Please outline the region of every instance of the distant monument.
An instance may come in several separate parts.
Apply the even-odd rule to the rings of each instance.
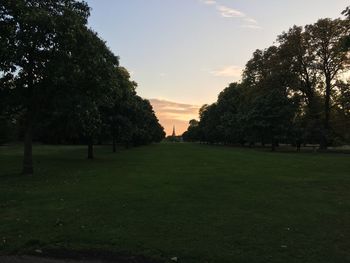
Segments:
[[[172,136],[173,138],[177,138],[176,137],[175,125],[173,127],[173,131]]]
[[[168,136],[166,139],[166,141],[171,142],[182,142],[182,136],[177,136],[176,133],[176,128],[174,124],[173,129],[172,135]]]

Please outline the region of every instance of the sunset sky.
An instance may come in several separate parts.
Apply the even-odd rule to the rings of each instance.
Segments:
[[[215,102],[218,93],[222,90],[231,82],[239,80],[242,69],[255,50],[265,48],[271,45],[279,34],[295,24],[303,25],[315,22],[318,18],[329,17],[333,18],[339,17],[342,10],[349,4],[349,0],[182,0],[87,0],[88,4],[92,7],[90,26],[106,41],[113,52],[121,58],[121,65],[126,67],[130,72],[133,79],[139,84],[138,91],[139,95],[150,100],[161,122],[169,135],[172,131],[172,126],[176,125],[177,133],[181,134],[186,128],[189,120],[197,117],[198,109],[202,104]]]

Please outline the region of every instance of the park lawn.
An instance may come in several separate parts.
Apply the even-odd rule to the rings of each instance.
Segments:
[[[110,147],[96,147],[96,160],[90,161],[85,159],[86,147],[66,146],[38,146],[34,147],[36,174],[32,177],[25,177],[18,174],[21,164],[21,146],[0,147],[0,254],[25,253],[36,250],[62,250],[85,251],[90,249],[165,259],[176,257],[182,262],[253,263],[257,262],[312,263],[350,262],[350,155],[309,153],[305,154],[260,152],[255,150],[193,144],[159,144],[111,153]]]

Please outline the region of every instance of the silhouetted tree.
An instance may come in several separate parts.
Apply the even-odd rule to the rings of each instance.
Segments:
[[[310,52],[314,54],[315,60],[314,60],[316,68],[319,70],[319,76],[322,78],[323,82],[320,86],[323,90],[324,94],[324,132],[321,144],[322,149],[326,149],[328,145],[331,130],[330,124],[332,101],[332,95],[335,83],[339,74],[345,69],[347,58],[347,53],[343,47],[343,41],[347,34],[347,29],[344,21],[340,19],[330,20],[332,19],[320,19],[318,22],[312,25],[307,25],[305,29],[306,34],[310,34]]]
[[[13,99],[11,107],[15,108],[20,113],[23,120],[24,140],[24,151],[23,174],[33,174],[32,149],[33,129],[34,125],[37,121],[38,112],[43,111],[42,102],[50,98],[50,88],[43,85],[49,74],[47,69],[61,47],[71,36],[71,32],[77,24],[86,24],[89,13],[89,9],[85,3],[71,0],[60,0],[54,1],[44,0],[20,0],[16,1],[8,0],[3,0],[0,4],[0,30],[1,34],[0,39],[1,58],[0,67],[2,81],[11,82],[11,95]],[[5,48],[7,52],[3,52]]]

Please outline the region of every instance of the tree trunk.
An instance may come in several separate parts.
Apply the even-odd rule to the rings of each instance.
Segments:
[[[276,151],[276,146],[277,146],[275,137],[273,136],[272,136],[271,151],[274,152]]]
[[[34,171],[33,164],[33,154],[32,152],[33,136],[33,82],[34,77],[33,70],[34,66],[31,58],[31,54],[29,54],[29,68],[28,72],[27,81],[28,87],[25,93],[26,99],[27,100],[26,107],[26,112],[24,116],[24,146],[23,165],[22,174],[27,175],[33,175]]]
[[[26,122],[25,132],[24,137],[24,148],[23,167],[22,174],[27,175],[33,175],[34,171],[33,167],[33,163],[32,144],[32,130],[33,126],[31,117],[29,116],[28,115]]]
[[[330,118],[330,106],[331,88],[331,82],[330,77],[326,77],[326,82],[325,99],[325,103],[324,107],[325,112],[324,127],[324,131],[322,137],[321,145],[321,149],[326,150],[328,147],[328,140],[330,125],[329,126]]]
[[[113,137],[113,153],[116,153],[116,147],[117,149],[116,143],[116,139],[114,135]]]
[[[93,139],[91,138],[89,138],[88,147],[88,159],[94,159],[93,148]]]

